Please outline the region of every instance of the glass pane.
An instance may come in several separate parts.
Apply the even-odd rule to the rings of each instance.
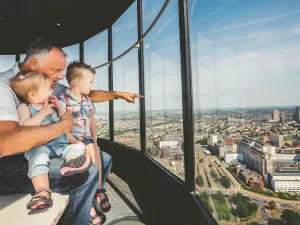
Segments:
[[[184,180],[184,161],[182,145],[183,143],[182,104],[181,87],[181,72],[179,40],[178,13],[178,5],[176,1],[171,1],[170,4],[164,14],[145,40],[145,90],[146,112],[146,152],[157,161],[177,176]]]
[[[104,31],[97,35],[84,42],[84,56],[85,62],[93,67],[97,66],[104,63],[108,61],[108,32]],[[109,138],[109,101],[101,103],[94,103],[97,111],[97,115],[95,117],[97,121],[97,131],[98,137],[103,138]],[[94,90],[103,90],[108,91],[108,67],[107,66],[97,69],[96,72],[95,79],[93,87]]]
[[[20,57],[20,61],[23,62],[25,58],[26,54],[21,54]]]
[[[67,57],[67,64],[68,64],[73,61],[78,60],[79,60],[79,44],[75,44],[75,45],[70,46],[63,48],[63,49],[68,56]],[[66,79],[63,80],[59,82],[59,83],[63,84],[67,86],[69,86]],[[66,71],[66,69],[64,72],[65,75]]]
[[[16,56],[14,55],[0,55],[0,73],[6,71],[10,69],[14,66],[16,60]]]
[[[121,99],[117,100],[114,100],[114,140],[121,143],[135,148],[140,150],[140,129],[139,100],[137,99],[135,104],[131,104]],[[113,65],[114,75],[114,90],[138,93],[139,89],[138,68],[138,60],[137,49],[135,49],[115,62]]]
[[[102,138],[106,138],[109,139],[109,100],[105,102],[99,103],[95,103],[94,106],[95,106],[97,111],[97,116],[96,114],[95,118],[97,122],[97,131],[98,137]],[[96,74],[94,83],[93,88],[95,90],[103,90],[108,91],[108,67],[106,66],[100,68],[96,70]]]
[[[165,0],[143,0],[143,26],[144,32],[147,31],[147,30],[153,22],[154,20],[157,16],[165,2]]]
[[[84,42],[84,61],[86,62],[93,67],[95,67],[107,62],[108,60],[108,31],[106,30]]]
[[[116,22],[112,27],[113,47],[113,56],[114,58],[121,54],[133,45],[137,40],[137,5],[136,0],[127,10]]]
[[[196,192],[212,214],[219,222],[227,220],[227,224],[240,222],[247,223],[279,220],[282,222],[273,224],[289,224],[299,220],[300,216],[295,200],[300,200],[299,166],[299,108],[294,108],[300,104],[297,97],[300,93],[298,72],[300,68],[298,61],[300,54],[299,45],[300,29],[299,31],[300,17],[299,10],[300,2],[291,0],[283,1],[222,0],[202,1],[190,0],[189,5],[192,66],[193,80],[196,164]],[[287,209],[296,212],[292,215]]]

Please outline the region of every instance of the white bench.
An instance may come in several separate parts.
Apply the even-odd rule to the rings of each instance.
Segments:
[[[4,196],[0,196],[0,225],[42,225],[40,224],[47,225],[53,225],[57,224],[68,203],[68,194],[62,195],[64,194],[52,193],[53,202],[53,206],[49,208],[43,209],[33,210],[31,211],[26,208],[26,205],[30,200],[32,196],[28,194],[17,194]]]

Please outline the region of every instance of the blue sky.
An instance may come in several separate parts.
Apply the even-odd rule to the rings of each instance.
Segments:
[[[208,1],[190,0],[191,22],[191,36],[194,86],[194,100],[196,107],[210,108],[221,107],[288,105],[296,105],[300,103],[298,99],[299,93],[299,80],[300,26],[300,1],[260,0],[228,0]]]
[[[300,78],[299,73],[300,65],[299,61],[300,51],[300,1],[293,0],[189,0],[190,17],[194,104],[195,108],[211,108],[238,107],[300,105],[298,98],[300,93],[299,88]],[[180,57],[177,0],[171,0],[170,4],[158,23],[145,40],[145,53],[146,109],[181,109],[181,90]],[[113,26],[113,34],[114,56],[118,55],[128,48],[137,40],[136,3],[134,3]],[[138,92],[137,48],[125,56],[114,64],[114,84],[115,90]],[[85,44],[85,61],[94,66],[103,63],[107,60],[107,31],[88,40]],[[164,0],[144,0],[144,31],[148,28],[164,3]],[[107,90],[107,68],[98,69],[95,85],[95,89]],[[118,100],[115,105],[116,109],[121,111],[138,110],[139,104],[131,105]],[[10,68],[13,64],[14,57],[8,57],[0,56],[0,71]],[[69,56],[68,61],[78,59],[79,45],[65,48]],[[102,110],[107,110],[108,103],[98,105]]]

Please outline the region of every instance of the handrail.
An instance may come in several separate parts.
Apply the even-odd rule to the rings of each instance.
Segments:
[[[147,30],[139,40],[133,45],[120,55],[113,59],[105,63],[95,67],[92,69],[97,69],[103,67],[107,65],[109,65],[113,62],[119,59],[128,53],[133,49],[139,46],[139,44],[149,33],[155,25],[159,19],[166,9],[170,1],[171,0],[166,0],[166,1],[162,8],[153,22],[149,27]]]

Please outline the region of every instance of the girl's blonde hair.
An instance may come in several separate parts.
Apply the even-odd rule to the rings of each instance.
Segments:
[[[15,92],[17,96],[21,98],[27,102],[29,102],[29,98],[28,93],[31,91],[38,91],[39,86],[44,83],[48,82],[52,83],[52,79],[43,73],[36,71],[23,71],[21,72],[20,72],[14,77],[10,79],[11,89]]]

